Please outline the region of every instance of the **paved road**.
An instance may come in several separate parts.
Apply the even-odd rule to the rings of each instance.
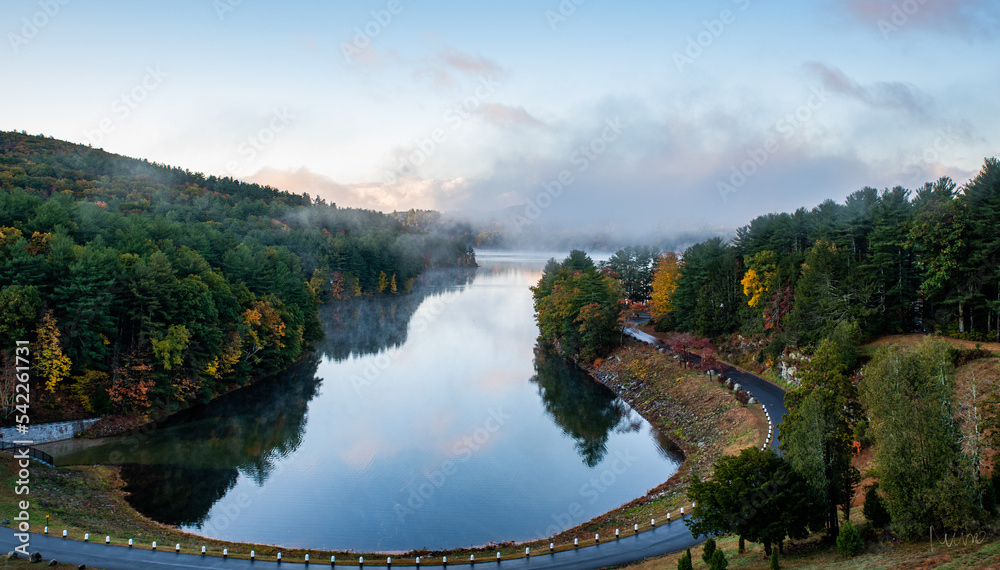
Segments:
[[[30,552],[40,551],[45,559],[109,570],[160,569],[196,568],[201,569],[218,569],[281,568],[275,561],[252,561],[176,553],[171,550],[153,551],[65,539],[54,536],[31,534]],[[498,566],[503,570],[539,570],[546,569],[591,570],[620,565],[680,550],[697,544],[703,541],[695,537],[681,521],[676,520],[647,531],[579,549],[504,561]],[[760,378],[728,366],[725,374],[741,385],[764,405],[775,426],[771,446],[777,448],[777,426],[786,410],[783,403],[784,390]],[[0,552],[8,552],[19,544],[12,529],[0,526]],[[653,336],[628,327],[627,334],[659,348],[666,346]],[[365,568],[387,568],[385,557],[366,561]],[[438,557],[432,561],[438,565],[430,565],[426,559],[420,568],[444,569]],[[475,568],[465,560],[459,565],[454,559],[448,568]],[[497,565],[495,560],[480,559],[478,567]],[[313,564],[327,565],[330,561],[313,559]],[[291,562],[302,562],[285,559],[285,568]]]
[[[779,425],[787,411],[784,402],[785,391],[779,387],[759,377],[727,365],[725,369],[726,376],[739,384],[763,405],[774,426],[774,435],[771,439],[770,445],[777,453],[782,454],[778,447],[780,430]],[[658,348],[669,348],[664,342],[642,331],[631,327],[626,327],[625,333],[643,342]],[[695,355],[691,362],[698,362],[699,358]]]
[[[682,521],[675,520],[638,534],[630,534],[617,540],[608,540],[597,545],[572,550],[502,561],[499,565],[493,560],[481,558],[474,567],[465,558],[459,564],[454,558],[446,568],[498,567],[504,570],[540,570],[544,569],[595,570],[673,552],[698,543]],[[176,553],[172,551],[154,551],[69,540],[54,536],[31,534],[29,552],[39,551],[45,560],[55,559],[62,562],[109,570],[162,569],[194,568],[205,569],[268,569],[288,568],[289,563],[302,561],[285,559],[284,564],[259,559],[254,561]],[[10,551],[19,543],[10,528],[0,527],[0,548],[4,552]],[[385,557],[366,560],[365,568],[387,568]],[[445,569],[438,557],[430,561],[425,558],[420,568]],[[329,561],[313,557],[312,565],[329,566]],[[337,566],[345,566],[338,561]]]

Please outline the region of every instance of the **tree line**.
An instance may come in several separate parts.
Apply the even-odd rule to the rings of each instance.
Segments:
[[[322,334],[316,312],[320,302],[360,295],[405,293],[427,267],[475,265],[469,241],[434,236],[375,211],[340,208],[324,200],[124,157],[54,139],[0,131],[0,334],[4,339],[4,386],[12,381],[14,341],[31,340],[36,377],[57,396],[48,399],[54,405],[75,401],[92,413],[146,414],[173,411],[280,370],[303,354]],[[11,412],[11,395],[4,391],[4,412]]]
[[[978,174],[960,188],[946,176],[913,191],[899,186],[879,191],[869,186],[853,193],[841,204],[828,200],[813,209],[762,215],[737,230],[731,242],[715,237],[689,247],[678,257],[664,256],[651,283],[654,314],[660,315],[663,329],[690,330],[711,338],[735,333],[772,335],[778,350],[785,345],[815,345],[843,321],[857,322],[864,336],[920,331],[935,332],[974,341],[1000,340],[1000,161],[989,157]],[[657,287],[655,278],[662,270],[672,275]]]

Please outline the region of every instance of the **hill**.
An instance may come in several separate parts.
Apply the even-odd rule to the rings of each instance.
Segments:
[[[4,365],[0,393],[5,419],[13,411],[15,342],[27,340],[35,379],[45,406],[35,406],[35,412],[57,416],[77,408],[92,414],[157,415],[182,408],[279,370],[302,355],[321,335],[316,306],[327,299],[373,294],[402,294],[427,267],[475,264],[471,245],[464,240],[437,237],[378,212],[339,208],[320,199],[128,157],[49,138],[0,131],[0,332]]]

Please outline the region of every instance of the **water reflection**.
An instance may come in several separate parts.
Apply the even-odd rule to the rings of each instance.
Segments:
[[[534,367],[536,372],[530,381],[536,384],[546,410],[567,436],[574,440],[574,445],[584,464],[592,468],[600,463],[608,452],[607,443],[612,432],[621,434],[639,432],[646,423],[643,419],[608,388],[595,380],[585,371],[545,349],[538,347],[535,351]],[[669,438],[650,426],[650,431],[662,456],[673,461],[681,459],[680,452]]]
[[[134,505],[147,516],[213,538],[307,548],[394,550],[467,546],[497,540],[528,540],[554,523],[553,514],[572,512],[568,523],[577,524],[626,502],[668,479],[678,467],[666,441],[608,390],[560,359],[533,351],[538,331],[532,318],[530,285],[537,282],[544,259],[483,255],[478,271],[431,272],[410,297],[367,299],[322,308],[321,320],[328,331],[312,357],[272,380],[256,384],[181,415],[143,436],[112,440],[91,449],[78,449],[95,443],[70,439],[76,450],[53,453],[59,463],[120,464]],[[615,460],[629,458],[625,470],[613,468]],[[496,417],[504,418],[501,428],[491,432]]]
[[[139,511],[169,525],[201,525],[213,505],[235,485],[241,472],[259,486],[263,486],[279,460],[292,454],[300,446],[305,430],[309,403],[318,393],[323,380],[315,375],[323,357],[338,360],[354,355],[374,354],[405,342],[409,321],[417,307],[428,297],[467,286],[474,279],[475,269],[429,271],[411,294],[393,298],[360,298],[321,307],[321,319],[326,335],[315,347],[315,352],[274,378],[266,379],[201,406],[176,414],[148,432],[109,440],[105,443],[58,456],[58,465],[85,464],[120,465],[131,504]]]
[[[300,446],[305,429],[308,404],[317,394],[322,381],[314,375],[321,359],[315,354],[291,367],[278,377],[259,382],[202,406],[177,414],[152,431],[110,440],[106,443],[58,457],[58,465],[85,464],[122,465],[129,500],[139,511],[152,516],[161,522],[174,525],[201,523],[214,503],[234,485],[240,472],[261,486],[270,475],[276,462],[294,452]]]
[[[408,325],[415,311],[428,297],[440,295],[447,291],[462,290],[472,282],[476,274],[476,268],[460,268],[425,272],[420,278],[412,293],[396,297],[377,297],[365,296],[326,305],[320,308],[320,319],[325,335],[315,348],[318,353],[331,360],[338,361],[351,357],[378,353],[387,349],[402,346],[407,339]]]
[[[575,446],[583,461],[589,468],[599,464],[606,453],[609,435],[626,413],[624,404],[606,387],[595,381],[584,371],[567,361],[542,348],[536,348],[534,365],[536,373],[530,380],[536,384],[546,410],[568,436],[575,440]]]

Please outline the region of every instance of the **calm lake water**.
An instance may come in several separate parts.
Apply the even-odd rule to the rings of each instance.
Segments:
[[[322,307],[321,316],[327,335],[314,356],[281,375],[180,415],[139,436],[111,439],[86,448],[78,441],[55,451],[57,464],[121,464],[134,506],[152,518],[212,538],[310,548],[392,551],[451,548],[549,536],[623,504],[665,481],[677,470],[678,456],[669,442],[613,393],[571,365],[536,349],[536,332],[529,286],[536,283],[548,255],[480,251],[478,270],[429,271],[411,295],[395,299],[362,299]]]

